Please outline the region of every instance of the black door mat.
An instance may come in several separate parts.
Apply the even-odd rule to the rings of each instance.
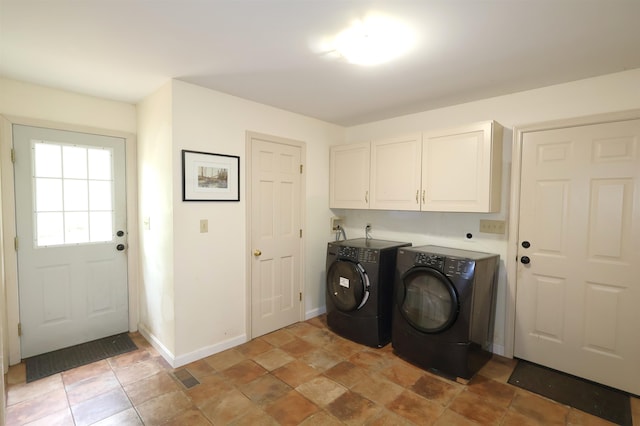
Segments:
[[[118,335],[111,336],[43,354],[24,359],[26,366],[26,381],[27,383],[64,371],[117,355],[129,352],[137,349],[136,345],[130,338],[126,332]]]
[[[522,360],[519,360],[508,381],[511,384],[538,394],[563,404],[567,405],[617,424],[627,426],[632,426],[632,418],[629,393],[624,392],[574,376]]]

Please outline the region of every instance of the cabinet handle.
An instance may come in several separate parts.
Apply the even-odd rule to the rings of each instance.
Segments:
[[[419,190],[417,190],[416,193],[416,198],[415,196],[416,200],[417,205],[419,202]]]
[[[365,194],[365,202],[368,203],[368,191],[366,191]]]
[[[422,194],[422,203],[425,204],[426,192],[427,191],[423,189]]]

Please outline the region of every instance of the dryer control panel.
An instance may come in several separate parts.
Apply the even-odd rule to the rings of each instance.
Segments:
[[[443,271],[444,267],[444,258],[445,257],[430,253],[418,252],[415,258],[415,265],[419,265],[431,267],[438,270]]]
[[[475,261],[468,259],[464,259],[446,258],[445,264],[444,273],[449,276],[457,276],[463,278],[470,278],[473,276],[475,267]]]

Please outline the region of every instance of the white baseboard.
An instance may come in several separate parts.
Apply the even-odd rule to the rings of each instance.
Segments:
[[[197,350],[177,357],[162,344],[143,324],[139,324],[138,328],[141,335],[143,335],[160,354],[173,368],[177,368],[198,360],[223,351],[230,348],[237,346],[247,341],[246,335],[243,334],[216,344],[204,347]]]
[[[190,363],[231,348],[247,342],[247,338],[245,334],[240,335],[216,344],[204,347],[186,354],[176,357],[173,368],[177,368]]]
[[[493,343],[492,348],[492,353],[496,354],[497,355],[504,356],[505,353],[505,349],[504,345],[500,345]]]
[[[138,332],[151,344],[170,365],[174,368],[174,357],[173,353],[166,348],[157,338],[153,333],[152,333],[142,324],[138,324]]]
[[[305,320],[308,320],[315,317],[323,314],[326,313],[326,306],[324,306],[305,312]]]

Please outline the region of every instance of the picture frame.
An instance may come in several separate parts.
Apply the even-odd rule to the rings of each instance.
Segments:
[[[239,156],[228,155],[186,150],[182,150],[182,165],[183,201],[240,201],[239,187],[240,179],[240,171]]]

